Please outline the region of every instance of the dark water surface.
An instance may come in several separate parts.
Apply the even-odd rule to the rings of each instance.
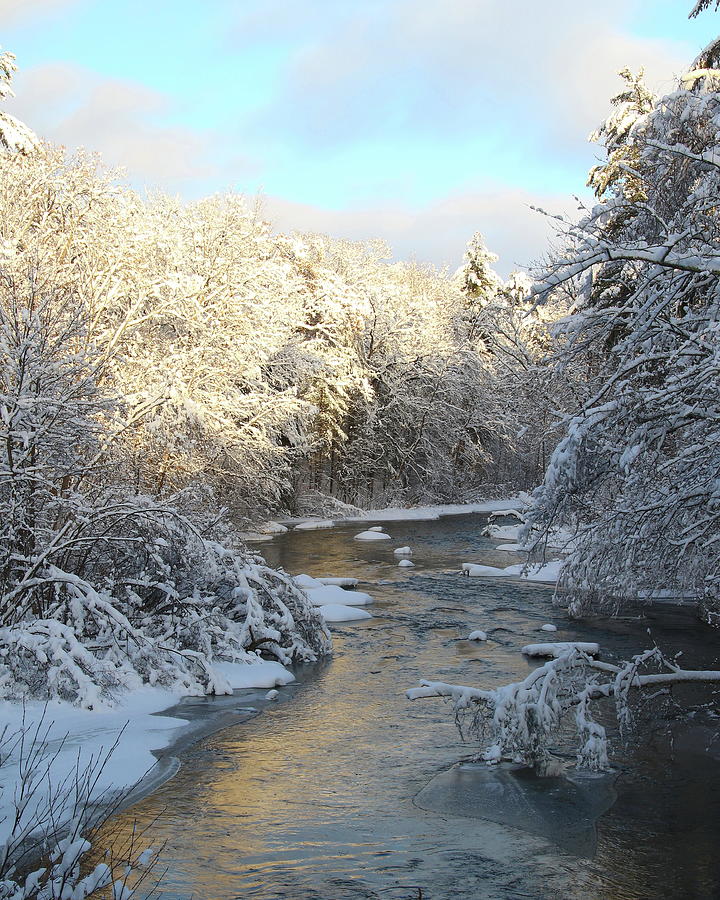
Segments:
[[[114,830],[151,825],[143,844],[164,847],[161,864],[168,869],[160,895],[168,900],[192,896],[206,900],[253,898],[295,900],[497,898],[720,898],[720,748],[709,712],[689,721],[669,707],[664,715],[641,720],[636,747],[619,750],[617,778],[523,785],[511,770],[489,783],[486,767],[455,766],[478,748],[461,742],[449,709],[441,700],[407,701],[403,693],[423,678],[490,686],[521,678],[533,666],[517,651],[525,643],[547,639],[599,640],[606,658],[636,652],[656,641],[662,648],[682,650],[686,668],[717,663],[717,638],[686,613],[666,611],[635,621],[570,623],[553,604],[550,587],[505,580],[460,577],[460,563],[469,560],[499,566],[518,561],[514,554],[495,551],[496,543],[480,536],[481,516],[460,516],[429,522],[388,523],[392,541],[365,543],[352,540],[358,524],[324,531],[289,533],[260,548],[270,564],[317,576],[356,576],[375,598],[372,621],[332,626],[336,653],[331,661],[297,671],[298,683],[282,689],[280,699],[251,721],[225,729],[182,752],[179,774],[112,822]],[[416,569],[399,569],[391,549],[410,544]],[[240,693],[237,706],[257,705],[265,691]],[[490,633],[488,643],[469,643],[464,637],[478,627]],[[545,621],[559,626],[554,637],[538,631]]]

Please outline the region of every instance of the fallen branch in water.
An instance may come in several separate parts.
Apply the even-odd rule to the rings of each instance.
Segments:
[[[469,731],[480,740],[490,740],[481,757],[491,764],[505,758],[517,759],[542,772],[549,770],[552,755],[548,746],[565,722],[573,719],[577,737],[577,767],[600,771],[609,767],[607,730],[594,719],[590,705],[598,699],[613,699],[620,727],[626,732],[631,722],[630,696],[632,692],[644,688],[692,682],[720,682],[720,670],[683,670],[654,647],[618,665],[597,660],[582,645],[571,644],[563,648],[555,644],[557,655],[530,673],[524,680],[493,689],[486,689],[422,680],[421,686],[407,691],[409,700],[437,697],[451,699],[459,727],[469,719]],[[647,672],[651,665],[662,671]]]

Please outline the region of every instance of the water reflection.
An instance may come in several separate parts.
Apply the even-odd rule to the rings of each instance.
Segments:
[[[330,665],[299,673],[299,684],[282,690],[280,700],[257,719],[214,735],[184,753],[178,776],[119,818],[121,828],[158,819],[152,830],[154,844],[166,843],[162,861],[169,867],[162,896],[225,900],[242,897],[339,900],[343,898],[442,898],[589,897],[711,897],[720,895],[716,848],[719,832],[716,754],[702,752],[702,741],[681,728],[670,741],[672,721],[650,722],[644,743],[627,758],[627,769],[617,784],[618,802],[600,819],[595,859],[579,859],[540,836],[481,818],[469,818],[456,806],[421,808],[413,799],[472,747],[463,748],[446,707],[439,701],[407,703],[403,691],[423,677],[493,684],[524,675],[530,665],[516,650],[538,636],[539,625],[552,620],[561,627],[556,638],[597,640],[623,653],[644,647],[646,621],[568,625],[552,606],[548,587],[459,577],[460,562],[471,559],[497,565],[513,559],[480,536],[477,516],[431,522],[389,524],[394,540],[380,546],[353,541],[356,525],[319,533],[292,532],[261,548],[270,563],[315,575],[350,575],[365,581],[377,600],[373,620],[336,628],[336,654]],[[658,641],[671,637],[693,661],[715,652],[690,618],[652,622]],[[391,548],[408,543],[414,548],[412,576],[397,567]],[[489,632],[490,641],[479,645],[464,640],[478,626]],[[677,763],[668,778],[664,777],[674,755]]]

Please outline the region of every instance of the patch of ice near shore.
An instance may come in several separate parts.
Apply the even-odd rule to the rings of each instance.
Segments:
[[[293,530],[315,530],[335,527],[335,522],[332,520],[308,520],[295,525]]]

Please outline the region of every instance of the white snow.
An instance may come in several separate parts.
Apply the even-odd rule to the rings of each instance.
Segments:
[[[295,525],[293,530],[315,530],[335,527],[335,522],[332,520],[307,520]]]
[[[403,547],[397,548],[393,551],[394,555],[403,556],[411,556],[413,552],[409,546],[405,546]]]
[[[556,632],[558,628],[554,625],[550,623],[545,623],[547,624],[542,625],[540,630],[544,631],[545,632]]]
[[[415,565],[411,560],[407,559],[402,559],[398,562],[398,566],[407,568],[411,567],[415,567]]]
[[[304,589],[311,589],[323,587],[323,582],[308,575],[303,573],[296,576],[293,579],[298,586]]]
[[[529,498],[521,496],[468,504],[447,504],[407,508],[389,507],[365,511],[362,515],[344,517],[335,524],[373,521],[377,522],[402,521],[436,520],[443,516],[461,515],[479,513],[488,513],[514,506],[519,508],[527,502]],[[289,523],[305,522],[310,520],[287,519]]]
[[[318,607],[320,612],[327,622],[332,623],[369,619],[373,616],[365,610],[341,604],[334,603]]]
[[[384,531],[384,527],[382,526],[374,526],[367,529],[367,530],[371,532],[380,532]]]
[[[111,791],[131,789],[157,762],[151,751],[161,749],[172,743],[180,731],[188,725],[187,720],[158,714],[180,702],[182,694],[148,686],[144,686],[120,697],[116,707],[102,707],[92,710],[78,708],[62,701],[29,701],[24,705],[0,700],[0,721],[12,734],[24,726],[31,733],[44,717],[45,726],[41,728],[40,737],[50,728],[45,744],[48,754],[56,755],[48,777],[39,782],[35,801],[40,807],[47,796],[49,782],[58,787],[66,778],[72,779],[79,761],[80,769],[93,758],[102,758],[117,740],[118,746],[105,765],[96,787],[96,797]],[[233,688],[271,688],[294,681],[294,676],[278,662],[258,660],[255,664],[214,662],[213,666],[227,679]],[[12,823],[11,806],[14,789],[19,780],[18,759],[14,756],[0,766],[0,845],[6,838]]]
[[[509,574],[505,569],[484,565],[468,563],[462,563],[462,572],[471,577],[490,577],[505,576]]]
[[[552,643],[543,643],[529,644],[521,648],[521,651],[524,655],[532,657],[549,658],[556,658],[569,651],[575,649],[583,652],[594,657],[599,654],[599,644],[591,642],[554,642]]]
[[[542,565],[538,564],[530,565],[526,570],[526,566],[522,564],[516,564],[501,568],[470,563],[462,563],[462,572],[471,577],[518,577],[525,580],[553,584],[557,582],[562,565],[562,560],[554,560]]]
[[[483,533],[492,538],[499,539],[505,539],[515,541],[519,538],[520,529],[524,526],[504,525],[496,525],[490,524],[483,529]]]
[[[278,685],[285,685],[295,680],[294,675],[278,662],[269,660],[262,660],[258,658],[258,662],[250,664],[223,662],[213,662],[213,668],[223,675],[234,690],[252,688],[272,688]]]
[[[357,534],[354,536],[355,540],[371,541],[382,540],[391,540],[390,535],[386,534],[386,533],[369,530]]]
[[[517,543],[508,543],[496,546],[496,550],[500,551],[513,552],[528,552],[531,548],[523,544]]]
[[[479,630],[473,630],[468,636],[467,640],[472,641],[486,641],[488,637],[486,632]]]
[[[341,587],[334,585],[319,585],[318,587],[310,588],[304,588],[312,604],[316,606],[324,606],[330,604],[338,604],[346,606],[363,606],[374,602],[372,596],[364,592],[352,590],[345,590]]]
[[[265,694],[265,699],[271,701],[278,699],[279,694],[278,690],[272,689]]]
[[[519,576],[529,581],[549,583],[556,583],[560,575],[563,563],[563,560],[552,560],[540,566],[530,566],[528,572]]]
[[[496,510],[492,512],[490,518],[509,517],[513,517],[523,522],[524,518],[522,513],[518,510],[513,508],[508,509],[502,509]]]

